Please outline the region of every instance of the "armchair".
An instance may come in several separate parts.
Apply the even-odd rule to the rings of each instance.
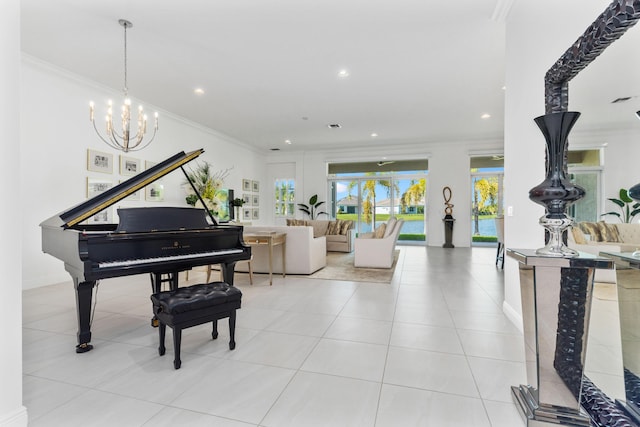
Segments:
[[[393,265],[395,248],[404,220],[398,220],[391,218],[386,224],[386,229],[382,238],[376,238],[374,233],[366,233],[358,237],[354,241],[354,267],[384,268],[389,268]]]

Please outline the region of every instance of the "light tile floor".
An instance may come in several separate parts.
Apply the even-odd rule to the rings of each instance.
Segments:
[[[268,426],[273,427],[352,426],[476,426],[515,427],[523,425],[509,394],[509,386],[525,382],[521,333],[502,315],[503,272],[495,267],[495,248],[450,249],[403,246],[392,284],[315,280],[300,276],[277,277],[269,287],[267,275],[256,275],[250,287],[247,274],[236,273],[236,284],[243,292],[242,309],[238,311],[235,351],[229,351],[227,321],[221,321],[219,339],[210,340],[210,324],[188,329],[183,334],[181,370],[173,370],[173,353],[169,329],[166,356],[158,357],[158,331],[150,327],[149,275],[104,280],[99,286],[92,329],[94,350],[84,354],[74,353],[76,340],[75,297],[71,282],[24,291],[23,337],[24,403],[28,410],[31,426]],[[188,284],[203,281],[204,272],[193,271]]]

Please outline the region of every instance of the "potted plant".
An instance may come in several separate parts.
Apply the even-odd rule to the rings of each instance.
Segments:
[[[236,221],[240,222],[240,209],[243,205],[246,202],[241,198],[236,198],[231,201],[231,206],[233,206],[235,211],[235,217]]]
[[[316,219],[320,215],[329,215],[323,211],[318,213],[317,209],[326,202],[322,201],[318,202],[318,197],[315,193],[309,200],[308,204],[298,204],[299,210],[309,215],[310,219]]]
[[[601,216],[611,215],[615,216],[619,218],[621,222],[627,223],[631,222],[634,216],[640,213],[640,203],[634,202],[634,200],[628,195],[628,191],[625,189],[619,189],[619,199],[614,198],[610,198],[606,199],[616,204],[619,208],[620,212],[613,211],[602,214]]]

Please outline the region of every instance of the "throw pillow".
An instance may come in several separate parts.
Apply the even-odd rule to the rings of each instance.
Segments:
[[[579,223],[580,229],[586,234],[591,235],[591,241],[598,242],[603,241],[597,223],[589,222],[584,221]]]
[[[614,224],[609,224],[603,221],[597,223],[600,234],[602,238],[602,241],[607,242],[620,242],[620,237],[617,228]]]
[[[337,221],[330,221],[326,233],[328,235],[337,235],[338,233],[337,225]]]
[[[342,220],[340,226],[339,234],[344,235],[346,235],[353,225],[353,221],[351,220]]]
[[[572,227],[571,231],[572,231],[573,238],[576,244],[587,244],[587,242],[583,232],[582,231],[579,227]]]
[[[287,219],[286,222],[287,226],[304,226],[308,225],[306,220],[296,219]]]
[[[383,238],[386,230],[386,223],[382,223],[376,230],[375,228],[374,237],[375,238]]]

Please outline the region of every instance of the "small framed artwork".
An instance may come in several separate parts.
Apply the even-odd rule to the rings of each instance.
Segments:
[[[259,192],[259,181],[252,181],[252,191],[255,192]]]
[[[252,208],[252,219],[255,220],[259,220],[259,210],[258,208],[254,208],[253,210]]]
[[[248,221],[252,219],[252,209],[250,208],[244,208],[243,211],[243,220],[247,220]]]
[[[243,194],[242,197],[244,204],[248,206],[251,205],[252,199],[250,194]]]
[[[90,149],[87,150],[87,171],[107,173],[109,174],[113,173],[113,155],[108,153],[98,151]]]
[[[259,206],[259,196],[257,195],[252,195],[252,206]]]
[[[242,181],[242,185],[243,191],[251,191],[251,181],[246,179],[243,179]]]
[[[114,181],[110,180],[88,177],[87,180],[87,198],[92,198],[104,192],[113,187],[113,182]]]
[[[145,197],[146,201],[159,202],[164,200],[164,188],[163,184],[158,182],[154,182],[146,186]]]
[[[121,155],[120,158],[120,175],[131,176],[138,174],[141,170],[141,160]]]
[[[107,208],[103,210],[88,218],[87,221],[88,224],[99,224],[112,223],[112,210],[111,208]]]

